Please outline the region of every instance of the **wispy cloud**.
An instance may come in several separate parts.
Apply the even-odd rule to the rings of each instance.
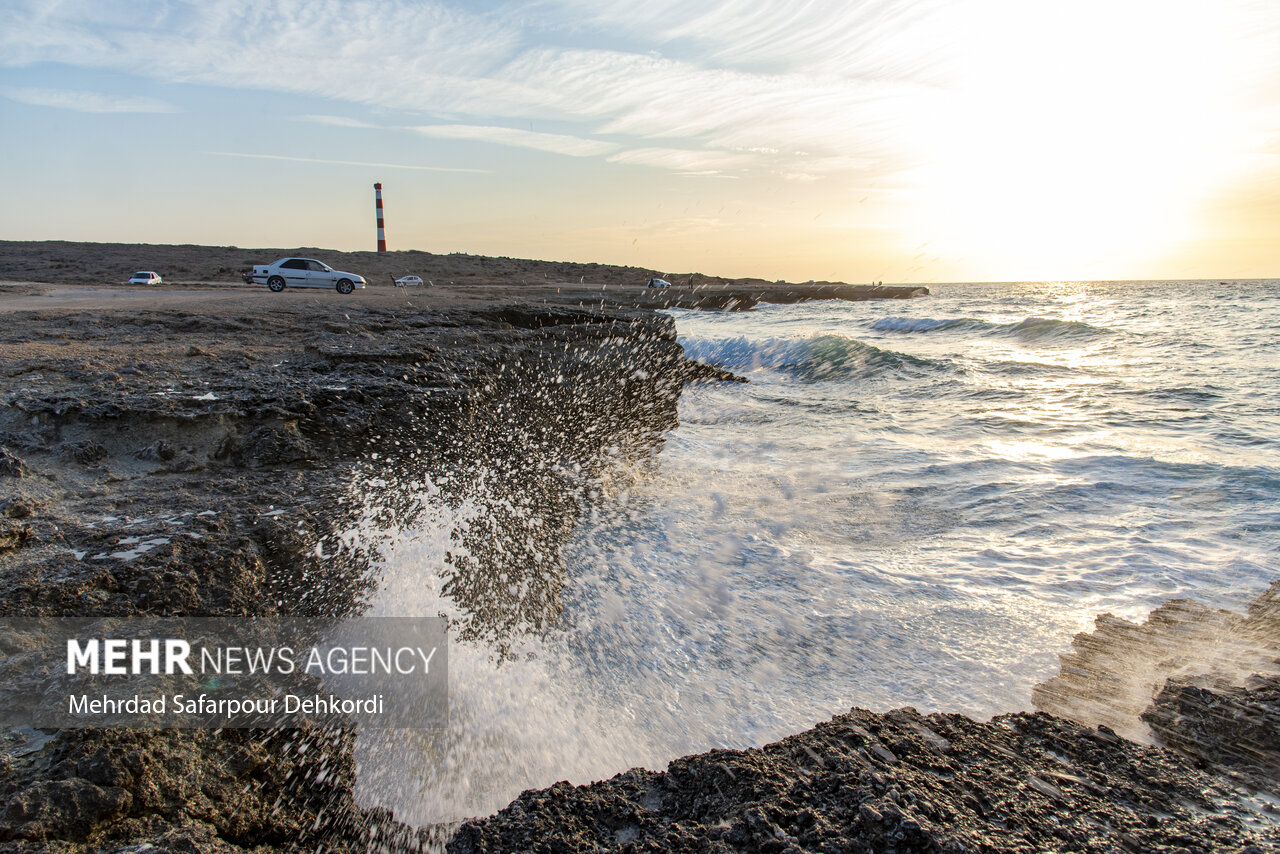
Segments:
[[[0,94],[11,100],[32,105],[99,114],[126,113],[177,113],[179,108],[169,103],[148,97],[132,96],[118,96],[86,91],[20,87],[0,87]]]
[[[451,124],[415,126],[413,130],[425,136],[444,139],[462,139],[520,147],[577,157],[598,156],[617,151],[620,147],[618,143],[600,140],[595,140],[566,135],[537,132],[508,127]]]
[[[677,60],[614,51],[541,49],[526,52],[502,71],[544,95],[544,110],[598,122],[598,131],[615,136],[673,140],[714,150],[737,150],[749,153],[761,164],[775,164],[780,160],[794,161],[797,169],[809,158],[843,157],[851,167],[858,157],[864,164],[895,157],[909,142],[896,118],[897,112],[930,96],[914,84],[789,74],[762,74],[722,68],[703,68]]]
[[[546,15],[558,16],[577,28],[601,31],[622,30],[660,46],[664,54],[713,65],[773,73],[799,72],[849,78],[916,80],[933,80],[942,22],[936,14],[947,5],[943,0],[848,0],[838,3],[804,0],[781,3],[771,0],[722,0],[712,3],[689,3],[684,0],[648,0],[640,5],[629,0],[533,0],[532,5]]]
[[[349,117],[329,115],[300,115],[293,117],[293,120],[328,126],[367,129],[374,129],[380,126]]]
[[[440,167],[412,164],[401,164],[301,157],[259,153],[212,151],[208,151],[208,155],[231,157],[320,164],[415,170],[441,172],[472,173],[485,174],[491,171],[484,169]]]
[[[379,125],[342,116],[320,115],[299,115],[295,120],[330,126],[367,129],[409,131],[432,138],[476,141],[524,148],[577,157],[585,157],[605,155],[617,151],[621,146],[615,142],[589,139],[570,135],[539,132],[507,127],[454,124],[407,126]]]
[[[682,173],[697,174],[712,174],[744,166],[752,160],[751,154],[716,151],[665,148],[643,148],[621,151],[606,158],[611,162],[662,168]]]

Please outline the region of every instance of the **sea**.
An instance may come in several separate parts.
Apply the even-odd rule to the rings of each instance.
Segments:
[[[1067,282],[930,285],[931,295],[917,299],[761,305],[751,311],[671,311],[686,356],[737,372],[750,382],[689,385],[679,404],[680,422],[641,473],[599,491],[566,550],[565,612],[555,627],[504,656],[478,642],[450,645],[451,725],[444,733],[360,735],[361,797],[418,824],[447,824],[499,810],[525,789],[603,779],[637,765],[660,770],[675,757],[716,748],[761,746],[853,708],[961,712],[979,718],[1031,708],[1031,688],[1058,672],[1060,654],[1103,613],[1140,623],[1153,608],[1178,597],[1237,612],[1280,576],[1280,281]],[[461,512],[440,507],[411,530],[392,533],[384,553],[384,613],[447,611],[437,567]]]

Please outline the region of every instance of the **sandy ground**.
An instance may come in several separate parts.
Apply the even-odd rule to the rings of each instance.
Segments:
[[[213,312],[224,309],[269,311],[276,307],[292,312],[308,306],[329,310],[347,305],[360,309],[393,309],[422,310],[477,309],[516,302],[527,305],[588,307],[594,309],[667,308],[745,310],[762,303],[791,303],[815,300],[908,299],[929,294],[925,287],[857,286],[827,283],[791,284],[786,283],[741,285],[720,283],[652,289],[641,286],[555,282],[524,283],[496,280],[480,283],[406,287],[372,286],[345,296],[326,289],[290,289],[278,294],[259,286],[230,283],[209,283],[139,287],[27,282],[0,282],[0,311],[164,309]]]
[[[292,308],[307,304],[330,307],[347,303],[362,306],[392,307],[399,306],[429,309],[482,306],[513,301],[560,303],[606,299],[643,302],[643,291],[638,296],[636,288],[563,285],[504,285],[413,287],[404,288],[370,287],[345,296],[323,289],[292,289],[276,295],[264,287],[229,283],[208,283],[145,287],[117,285],[83,285],[31,282],[5,282],[0,287],[0,311],[79,310],[122,310],[131,308],[200,310],[234,306],[238,309],[259,310],[282,304]]]

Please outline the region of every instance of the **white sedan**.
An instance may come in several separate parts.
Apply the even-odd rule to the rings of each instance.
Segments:
[[[335,270],[327,265],[314,259],[298,258],[282,258],[267,266],[255,266],[245,277],[247,281],[266,285],[273,292],[281,292],[287,287],[324,288],[335,288],[340,294],[350,294],[354,289],[366,287],[365,279],[359,275]]]
[[[409,286],[419,286],[423,284],[423,280],[421,277],[414,275],[407,275],[394,280],[395,285],[400,287]]]
[[[131,284],[141,284],[145,285],[158,284],[162,284],[162,279],[160,275],[152,271],[138,271],[133,274],[128,283]]]

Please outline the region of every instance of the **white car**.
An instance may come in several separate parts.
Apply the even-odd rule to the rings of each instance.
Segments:
[[[141,284],[146,285],[159,284],[163,283],[160,275],[152,271],[138,271],[133,274],[128,283],[131,284]]]
[[[335,288],[340,294],[350,294],[354,289],[366,287],[365,279],[359,275],[335,270],[323,263],[313,259],[291,257],[280,259],[268,266],[254,266],[251,272],[245,275],[246,280],[258,284],[265,284],[273,292],[283,291],[286,287]]]
[[[652,288],[667,288],[671,287],[670,282],[659,278],[652,278],[647,282],[647,287]]]
[[[395,286],[419,286],[423,284],[423,280],[421,277],[414,275],[407,275],[394,280]]]

